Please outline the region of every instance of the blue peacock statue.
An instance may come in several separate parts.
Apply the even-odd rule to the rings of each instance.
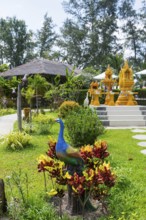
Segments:
[[[63,121],[59,118],[54,121],[58,122],[60,125],[60,129],[57,143],[56,144],[56,154],[58,158],[59,159],[65,162],[67,166],[67,169],[72,176],[74,172],[75,172],[82,176],[82,171],[84,166],[84,162],[78,150],[70,146],[64,139],[64,125]],[[81,204],[78,200],[77,197],[73,197],[72,199],[72,187],[70,186],[68,186],[68,205],[69,207],[72,206],[72,214],[79,214],[82,209],[82,205]],[[91,211],[95,211],[95,209],[91,203],[89,199],[87,199],[85,207],[86,209]],[[86,196],[83,194],[81,199],[84,201],[85,199],[86,201]]]
[[[72,165],[75,166],[79,165],[83,165],[83,159],[82,159],[78,150],[70,146],[64,139],[64,125],[63,121],[59,118],[58,117],[55,121],[59,123],[60,125],[60,129],[57,143],[56,144],[56,154],[58,158],[59,159],[63,161],[68,165]]]

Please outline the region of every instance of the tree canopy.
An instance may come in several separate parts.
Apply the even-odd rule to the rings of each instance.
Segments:
[[[92,67],[103,72],[109,63],[118,72],[121,64],[124,59],[128,59],[131,64],[138,70],[146,66],[146,4],[145,0],[142,0],[142,8],[139,10],[135,10],[134,5],[135,0],[64,0],[62,4],[66,13],[68,14],[68,18],[64,22],[59,33],[56,33],[55,26],[51,17],[49,17],[47,13],[44,16],[44,21],[41,28],[34,33],[33,31],[27,29],[27,26],[23,20],[19,20],[15,17],[12,18],[0,19],[0,64],[8,63],[13,67],[20,65],[36,57],[42,57],[50,59],[54,59],[60,61],[64,61],[74,66],[83,68]]]

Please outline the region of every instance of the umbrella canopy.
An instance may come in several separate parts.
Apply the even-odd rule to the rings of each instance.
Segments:
[[[146,75],[146,69],[139,72],[134,73],[137,75]]]
[[[23,76],[26,74],[42,74],[53,75],[57,75],[66,76],[66,68],[70,72],[74,69],[74,71],[76,75],[77,74],[78,74],[82,71],[78,69],[76,69],[72,66],[71,65],[59,62],[47,60],[48,59],[34,59],[34,60],[11,69],[2,73],[0,73],[0,76],[6,77],[13,76]]]
[[[99,80],[97,79],[101,80],[105,78],[105,72],[102,73],[94,77],[92,78],[94,79],[96,79]],[[114,74],[112,74],[112,78],[117,78],[119,77]]]

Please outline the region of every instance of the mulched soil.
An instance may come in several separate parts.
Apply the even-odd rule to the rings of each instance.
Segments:
[[[69,216],[69,219],[74,220],[77,218],[83,219],[86,220],[97,220],[99,217],[108,215],[108,212],[106,208],[102,206],[103,205],[96,200],[93,200],[91,201],[94,207],[97,207],[96,211],[89,212],[85,212],[84,219],[82,215],[82,214],[77,215],[73,215],[72,216],[71,211],[68,207],[67,200],[68,202],[67,195],[68,197],[67,192],[64,197],[62,199],[62,207],[61,205],[62,210],[62,214],[65,214]],[[59,198],[55,197],[51,199],[51,201],[55,208],[58,214],[60,215],[59,202]]]

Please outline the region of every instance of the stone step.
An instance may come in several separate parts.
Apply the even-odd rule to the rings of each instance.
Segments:
[[[144,110],[141,111],[142,115],[146,115],[146,111],[142,111]]]
[[[104,120],[104,118],[108,120],[130,120],[128,121],[133,120],[138,120],[136,121],[140,120],[144,120],[144,116],[140,115],[104,115],[106,116],[103,115],[98,117],[103,120]]]
[[[97,115],[107,115],[107,111],[98,111],[97,109],[96,113],[97,111]]]
[[[107,120],[103,120],[101,121],[104,126],[117,127],[126,127],[124,126],[128,127],[135,126],[133,127],[137,126],[135,127],[140,126],[146,126],[146,122],[143,120],[132,120],[134,121],[128,120],[109,120],[111,121]]]
[[[145,110],[146,112],[146,106],[142,106],[136,105],[138,106],[91,106],[89,107],[100,111],[103,110],[116,110],[114,111],[119,110],[117,111],[121,110],[123,111],[124,110],[128,111],[131,110]]]
[[[120,115],[118,116],[126,115],[124,116],[129,115],[133,115],[135,116],[140,115],[138,116],[142,115],[141,116],[146,114],[146,111],[141,112],[140,110],[128,110],[130,111],[125,110],[121,111],[123,110],[115,110],[109,109],[111,110],[103,111],[99,111],[98,109],[97,114],[100,115],[108,115],[106,114],[113,115]]]
[[[140,106],[136,105],[138,106],[99,106],[95,107],[91,106],[91,108],[95,109],[100,120],[103,124],[105,126],[121,127],[124,126],[128,127],[129,126],[146,126],[146,106]]]

